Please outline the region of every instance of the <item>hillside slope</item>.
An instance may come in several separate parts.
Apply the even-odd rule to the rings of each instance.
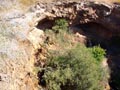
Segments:
[[[52,17],[53,21],[58,17],[62,17],[66,18],[70,21],[71,25],[76,25],[81,23],[85,23],[93,21],[98,23],[101,25],[108,25],[108,28],[111,34],[107,35],[104,33],[101,34],[102,37],[107,36],[107,38],[112,37],[112,35],[119,35],[120,31],[119,30],[119,19],[120,19],[118,10],[120,9],[116,8],[113,4],[115,11],[111,12],[112,8],[107,4],[99,4],[101,3],[95,4],[89,5],[89,2],[84,4],[82,7],[82,2],[74,4],[75,3],[71,4],[70,9],[65,7],[65,8],[63,7],[67,5],[69,6],[67,2],[65,3],[61,3],[60,7],[58,7],[60,3],[51,3],[50,4],[51,0],[40,0],[40,3],[28,2],[28,0],[0,0],[0,90],[37,90],[38,88],[38,81],[36,75],[34,71],[34,64],[37,59],[36,58],[36,53],[37,51],[38,53],[41,48],[41,44],[43,43],[44,37],[45,36],[43,31],[35,27],[37,26],[39,22],[44,22],[44,20],[48,21],[52,21],[51,20]],[[77,14],[81,11],[85,12],[86,13],[81,13],[83,17],[78,17],[81,15]],[[103,9],[99,8],[94,8],[93,6],[95,5],[95,7],[102,5]],[[49,2],[49,4],[43,3],[45,4],[41,4],[41,2]],[[73,6],[79,7],[75,9],[74,10]],[[110,16],[105,13],[110,13]],[[114,21],[115,19],[118,20],[118,22]],[[112,1],[108,0],[110,1],[109,2],[114,2]],[[101,17],[105,17],[106,18],[101,18]],[[109,1],[103,0],[107,2]],[[86,6],[88,7],[84,7],[84,5]],[[59,8],[61,8],[61,12],[60,10]],[[44,24],[39,24],[42,25]]]

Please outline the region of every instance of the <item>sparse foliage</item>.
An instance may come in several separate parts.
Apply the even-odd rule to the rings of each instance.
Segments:
[[[52,42],[50,41],[52,41],[56,43],[56,44],[60,44],[58,45],[62,47],[69,46],[73,36],[69,33],[68,28],[68,22],[64,19],[59,19],[55,21],[55,24],[50,31],[49,29],[44,31],[46,32],[45,33],[48,38],[49,36],[49,39],[50,40],[44,41],[48,43],[48,41]]]
[[[55,21],[55,26],[52,27],[52,29],[56,32],[68,31],[68,22],[64,19],[59,19]]]
[[[104,57],[106,53],[104,49],[103,49],[99,46],[95,46],[91,48],[90,47],[90,51],[95,59],[101,63],[100,61],[103,60]]]
[[[58,19],[60,20],[55,21],[55,26],[53,26],[52,30],[46,30],[45,34],[46,32],[47,37],[49,37],[49,40],[46,42],[51,41],[50,39],[52,39],[55,43],[61,45],[63,50],[55,50],[51,51],[47,60],[47,62],[44,68],[42,68],[40,72],[44,72],[43,76],[42,74],[40,81],[42,85],[43,82],[47,90],[103,90],[103,87],[101,83],[103,80],[103,75],[105,75],[103,70],[100,65],[101,64],[97,64],[97,61],[99,61],[104,57],[105,53],[105,52],[102,48],[98,47],[97,46],[89,49],[90,48],[85,47],[85,45],[74,45],[67,49],[66,48],[70,46],[71,41],[70,41],[73,35],[67,32],[68,30],[68,25],[67,21],[63,19]],[[71,38],[68,38],[69,37]]]
[[[100,83],[100,80],[102,80],[102,76],[101,78],[102,72],[98,72],[101,70],[97,64],[96,63],[94,59],[95,59],[85,46],[79,45],[78,46],[70,50],[69,50],[62,54],[59,54],[55,55],[55,54],[48,58],[48,62],[44,69],[43,69],[45,73],[44,74],[42,80],[45,80],[48,90],[103,90],[103,89]]]

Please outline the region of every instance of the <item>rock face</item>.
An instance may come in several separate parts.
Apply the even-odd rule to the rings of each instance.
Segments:
[[[34,54],[36,49],[40,48],[39,42],[42,43],[42,41],[43,31],[39,30],[38,30],[33,26],[35,25],[33,21],[34,21],[34,17],[33,19],[34,13],[29,13],[18,16],[19,17],[10,18],[11,15],[13,17],[14,14],[11,11],[8,18],[5,14],[3,17],[3,18],[0,23],[0,44],[0,90],[37,90],[37,83],[36,76],[34,73],[34,62],[35,58]],[[20,14],[22,14],[21,12]]]
[[[41,47],[41,43],[43,42],[44,38],[44,34],[41,30],[36,28],[37,24],[43,20],[45,19],[54,21],[55,19],[62,18],[69,20],[71,26],[93,22],[98,24],[106,28],[107,32],[110,32],[109,37],[116,36],[114,35],[120,36],[120,29],[119,31],[120,25],[120,5],[110,5],[94,2],[54,2],[49,4],[43,3],[38,3],[34,6],[31,7],[28,12],[24,13],[20,12],[10,12],[6,15],[5,13],[2,17],[3,17],[0,21],[1,25],[0,26],[1,27],[0,32],[0,90],[37,90],[37,85],[34,79],[35,75],[33,71],[34,67],[35,55],[36,51],[40,49]],[[42,24],[43,23],[39,24],[42,25]]]
[[[118,4],[114,4],[110,5],[102,3],[92,2],[56,2],[58,3],[46,4],[42,4],[38,3],[36,6],[35,4],[34,11],[38,11],[37,15],[39,16],[37,17],[40,17],[39,10],[41,10],[41,8],[43,8],[45,12],[43,15],[45,14],[48,19],[64,18],[68,19],[70,22],[70,24],[74,25],[79,24],[83,24],[91,22],[93,22],[101,25],[107,29],[114,34],[118,34],[119,35],[120,33],[119,32],[120,24],[119,26],[120,22],[120,18],[119,14],[120,8],[119,9],[120,5]],[[105,27],[108,26],[110,27]]]

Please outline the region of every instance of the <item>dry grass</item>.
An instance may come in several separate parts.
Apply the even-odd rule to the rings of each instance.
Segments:
[[[23,6],[28,6],[33,4],[39,0],[19,0],[20,4],[25,5]]]

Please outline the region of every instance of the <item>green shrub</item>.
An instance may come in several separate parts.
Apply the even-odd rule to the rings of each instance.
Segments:
[[[40,82],[44,82],[45,85],[47,90],[103,90],[103,88],[101,84],[105,76],[105,72],[104,71],[101,67],[100,64],[97,63],[97,61],[101,61],[105,54],[105,51],[101,48],[97,46],[96,46],[92,48],[87,48],[83,45],[77,45],[76,47],[72,46],[70,47],[73,49],[68,50],[67,47],[69,47],[72,41],[73,34],[71,34],[67,32],[68,28],[68,24],[66,20],[62,19],[60,19],[55,21],[55,26],[53,26],[52,30],[46,30],[45,32],[47,37],[48,36],[53,41],[61,47],[57,50],[48,50],[51,51],[50,56],[48,59],[45,67],[40,70],[45,73],[43,75],[40,79]],[[56,33],[57,31],[57,35]]]
[[[50,90],[103,90],[102,86],[101,86],[100,82],[102,79],[102,73],[100,68],[96,63],[95,59],[86,47],[81,45],[78,45],[78,46],[74,48],[63,53],[52,54],[52,56],[48,58],[48,62],[44,69],[43,67],[44,73],[44,74],[41,80],[46,82],[47,89]]]
[[[101,62],[101,59],[102,61],[106,53],[104,49],[103,49],[99,46],[95,46],[91,48],[90,47],[90,51],[95,59],[99,62]]]
[[[58,32],[67,31],[68,29],[68,22],[64,19],[59,19],[55,21],[55,26],[52,27],[52,29],[56,32],[57,31]]]
[[[53,29],[46,29],[45,32],[46,36],[50,38],[49,39],[58,45],[59,47],[64,48],[65,47],[66,49],[66,46],[70,46],[73,36],[72,34],[68,32],[68,22],[64,19],[59,19],[55,21],[55,25],[51,28]],[[47,40],[48,44],[49,42],[48,41],[50,40]]]

